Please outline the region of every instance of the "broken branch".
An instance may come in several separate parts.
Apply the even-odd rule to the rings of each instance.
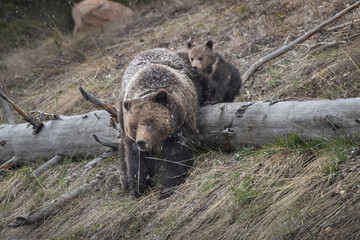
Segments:
[[[44,164],[38,168],[34,171],[33,172],[34,176],[37,177],[41,175],[44,171],[60,161],[64,158],[62,155],[58,155],[58,154],[56,155]]]
[[[26,225],[28,225],[44,220],[50,216],[56,214],[60,210],[61,210],[66,203],[84,193],[89,191],[104,178],[105,174],[100,174],[90,182],[88,182],[57,198],[47,205],[28,214],[16,217],[15,222],[9,224],[9,227],[16,228]]]
[[[103,145],[108,147],[117,149],[120,143],[120,140],[119,139],[104,137],[98,137],[97,135],[93,135],[93,136],[96,141],[97,142]]]
[[[28,114],[22,109],[18,106],[3,93],[0,90],[0,98],[1,98],[12,105],[15,111],[17,111],[24,119],[26,121],[32,125],[34,130],[33,133],[34,135],[38,133],[40,133],[39,132],[43,126],[43,123],[41,122],[37,119],[32,117]]]
[[[80,91],[84,98],[89,101],[100,107],[112,115],[112,117],[115,117],[116,119],[118,112],[118,110],[101,101],[101,100],[97,98],[93,95],[85,90],[81,87],[80,86]]]
[[[329,24],[360,5],[360,1],[358,1],[353,4],[340,12],[334,16],[317,26],[306,33],[289,44],[269,54],[258,60],[253,64],[250,67],[243,75],[242,77],[243,81],[243,84],[247,82],[251,75],[261,66],[279,56],[287,52],[295,46],[295,45],[303,42],[318,32],[325,26]]]
[[[341,28],[348,27],[346,26],[351,26],[353,24],[357,22],[360,22],[360,19],[356,19],[351,21],[329,28],[325,30],[328,32],[335,31]]]
[[[118,154],[117,149],[115,149],[115,150],[111,148],[104,153],[98,157],[91,161],[87,164],[86,163],[85,168],[93,167],[93,166],[102,161],[110,157],[114,156]]]

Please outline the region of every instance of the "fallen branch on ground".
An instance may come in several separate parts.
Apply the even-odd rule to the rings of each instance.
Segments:
[[[335,31],[341,28],[342,28],[353,25],[355,23],[356,23],[360,22],[360,19],[356,19],[351,21],[329,28],[325,30],[328,32]]]
[[[40,176],[43,172],[55,164],[63,160],[64,157],[61,155],[58,154],[56,155],[44,164],[35,170],[33,171],[33,175],[36,177]]]
[[[334,16],[324,22],[312,29],[311,30],[287,45],[263,57],[250,66],[248,70],[243,74],[242,78],[243,84],[245,84],[253,73],[261,66],[270,61],[283,54],[287,52],[295,46],[295,45],[303,42],[318,32],[326,26],[350,11],[360,5],[360,1],[358,1],[353,4],[340,12]]]
[[[15,228],[20,227],[25,225],[29,225],[44,220],[50,216],[55,214],[64,207],[66,203],[75,198],[91,190],[104,178],[105,174],[100,174],[94,179],[90,182],[88,182],[76,188],[69,192],[62,195],[54,200],[49,204],[28,214],[16,217],[15,222],[9,224],[9,227]]]

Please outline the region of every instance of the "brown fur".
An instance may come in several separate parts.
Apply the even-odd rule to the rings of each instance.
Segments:
[[[162,142],[168,137],[172,130],[172,125],[176,124],[174,120],[170,117],[171,113],[167,107],[155,102],[145,102],[134,105],[130,108],[124,120],[125,126],[125,131],[130,139],[136,142],[140,140],[145,142],[145,148],[142,150],[150,151],[154,148],[161,146]]]
[[[154,49],[142,53],[131,62],[124,75],[121,97],[121,113],[120,120],[122,144],[121,148],[124,152],[120,154],[126,167],[127,182],[125,186],[136,196],[144,192],[151,184],[146,176],[152,177],[160,168],[163,177],[162,184],[164,188],[160,197],[167,197],[173,192],[174,188],[182,182],[192,162],[192,150],[186,146],[188,142],[197,133],[196,124],[196,113],[198,105],[198,97],[194,84],[184,72],[188,71],[187,66],[179,56],[164,49]],[[162,148],[166,161],[164,162],[146,159]],[[140,176],[136,175],[140,168]],[[178,162],[182,162],[179,166]]]
[[[206,76],[208,80],[203,84],[208,84],[206,92],[204,98],[208,100],[210,103],[225,102],[230,102],[234,101],[235,97],[238,93],[241,86],[241,77],[239,72],[234,65],[226,61],[217,53],[213,51],[213,44],[211,40],[204,45],[194,46],[190,43],[188,45],[189,49],[189,60],[193,69],[196,71],[200,72]]]
[[[183,50],[181,51],[177,51],[176,53],[180,58],[184,60],[190,70],[186,73],[190,78],[193,82],[197,90],[199,102],[199,105],[205,105],[209,103],[210,102],[209,98],[211,89],[213,89],[209,86],[211,86],[210,82],[207,76],[201,72],[193,70],[189,57],[189,51],[187,50]]]
[[[79,38],[85,36],[93,31],[97,31],[106,29],[119,22],[123,23],[130,19],[134,12],[130,9],[116,2],[111,1],[107,0],[85,0],[74,6],[72,10],[72,14],[75,24],[73,35],[75,38]]]

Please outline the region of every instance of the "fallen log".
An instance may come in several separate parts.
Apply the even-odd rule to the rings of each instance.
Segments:
[[[235,103],[221,103],[213,106],[209,105],[201,108],[198,115],[199,138],[200,142],[230,150],[234,150],[243,146],[268,144],[274,142],[280,138],[284,138],[289,134],[295,133],[305,139],[339,137],[341,138],[354,139],[360,136],[360,98],[347,99],[308,101],[261,102]]]
[[[42,159],[47,160],[56,155],[60,155],[68,157],[85,157],[89,155],[96,155],[104,153],[108,148],[99,143],[94,139],[93,135],[97,135],[112,138],[118,137],[118,130],[114,128],[110,123],[110,114],[104,111],[95,111],[89,113],[73,116],[60,116],[61,120],[50,120],[43,123],[42,131],[35,135],[33,135],[32,127],[28,123],[13,125],[0,125],[0,164],[5,162],[14,157],[27,161],[36,161]]]
[[[244,146],[265,144],[273,142],[295,132],[305,139],[326,137],[356,138],[360,133],[360,98],[347,99],[310,101],[261,102],[246,102],[222,103],[200,107],[198,115],[199,143],[223,148],[229,150],[235,150]],[[97,155],[106,152],[109,148],[99,143],[93,138],[93,134],[115,140],[118,135],[118,129],[112,127],[110,123],[111,115],[105,111],[96,111],[87,114],[69,117],[61,116],[61,120],[55,120],[44,122],[44,129],[36,135],[32,135],[32,129],[25,124],[11,125],[0,125],[0,164],[14,157],[28,161],[35,161],[42,158],[49,159],[57,154],[65,156],[78,156]]]

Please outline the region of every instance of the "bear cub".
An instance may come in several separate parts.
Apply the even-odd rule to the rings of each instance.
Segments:
[[[196,71],[200,72],[206,76],[208,80],[205,84],[208,84],[206,92],[204,97],[207,101],[207,103],[213,104],[221,102],[233,102],[235,98],[238,94],[241,87],[241,76],[237,68],[232,64],[228,62],[218,53],[213,51],[213,42],[214,41],[210,40],[204,45],[192,46],[194,45],[188,42],[189,54],[189,60],[193,69]]]

